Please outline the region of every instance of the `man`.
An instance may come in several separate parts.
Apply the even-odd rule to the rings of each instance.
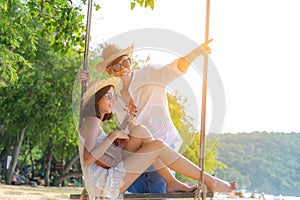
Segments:
[[[103,60],[96,65],[96,69],[100,72],[105,72],[113,76],[118,77],[122,80],[123,86],[121,93],[121,98],[123,100],[116,103],[115,110],[119,113],[123,111],[123,116],[118,116],[119,119],[123,119],[126,114],[123,108],[136,109],[136,123],[144,125],[150,130],[154,138],[161,139],[178,151],[182,142],[182,140],[172,121],[168,107],[168,103],[166,89],[168,83],[184,74],[190,65],[198,56],[205,55],[211,52],[208,44],[211,40],[193,50],[185,56],[175,60],[171,63],[160,68],[157,68],[149,66],[138,70],[132,70],[131,57],[133,50],[133,46],[123,49],[122,49],[115,45],[111,45],[105,48],[102,55]],[[137,179],[128,190],[129,192],[136,193],[166,193],[166,183],[158,173],[153,169],[149,169]],[[82,71],[80,75],[80,80],[89,80],[89,73],[86,71]]]

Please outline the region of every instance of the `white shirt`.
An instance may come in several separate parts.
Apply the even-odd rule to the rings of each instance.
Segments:
[[[148,66],[140,70],[135,70],[133,74],[132,80],[129,86],[129,92],[137,108],[137,117],[136,122],[145,126],[150,130],[154,138],[161,139],[174,148],[178,151],[182,143],[182,140],[177,130],[172,121],[168,107],[167,92],[167,84],[183,74],[183,72],[180,72],[177,67],[177,59],[174,62],[170,64],[163,67],[157,68],[150,66]],[[125,115],[124,109],[125,105],[124,102],[117,101],[115,107],[117,113],[123,112],[123,114],[118,116],[119,119],[123,119]]]

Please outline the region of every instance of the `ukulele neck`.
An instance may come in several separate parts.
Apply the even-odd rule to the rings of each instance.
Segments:
[[[116,128],[119,130],[125,130],[127,127],[129,117],[128,113],[123,120],[121,124],[122,125],[120,125]]]

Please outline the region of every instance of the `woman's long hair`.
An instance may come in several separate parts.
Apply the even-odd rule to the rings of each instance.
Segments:
[[[84,120],[89,117],[96,117],[100,119],[102,117],[99,111],[97,103],[109,90],[112,86],[113,87],[112,85],[108,85],[108,86],[102,88],[93,95],[87,103],[81,110],[82,118]],[[110,113],[106,113],[103,117],[102,121],[108,120],[112,118],[114,114]]]

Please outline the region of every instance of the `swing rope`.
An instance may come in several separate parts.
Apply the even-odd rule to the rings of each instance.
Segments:
[[[87,70],[88,66],[88,55],[90,39],[90,32],[91,24],[92,6],[92,0],[88,0],[88,7],[87,14],[86,29],[85,42],[84,55],[83,70]],[[81,100],[86,89],[86,82],[84,79],[82,82],[81,94],[81,98],[80,98]],[[80,111],[79,123],[79,128],[80,128],[82,121],[82,116]],[[81,111],[82,105],[82,101],[80,105],[80,109]]]
[[[207,84],[208,63],[208,55],[205,55],[204,58],[203,78],[202,89],[202,96],[201,119],[200,140],[200,144],[199,165],[202,170],[201,173],[201,181],[198,183],[203,194],[202,199],[205,200],[206,198],[206,188],[204,183],[205,157],[205,147],[206,119],[206,114]],[[209,38],[209,26],[210,6],[210,0],[206,0],[206,13],[205,34],[205,43],[207,43]],[[197,198],[200,199],[200,198],[201,197]]]

